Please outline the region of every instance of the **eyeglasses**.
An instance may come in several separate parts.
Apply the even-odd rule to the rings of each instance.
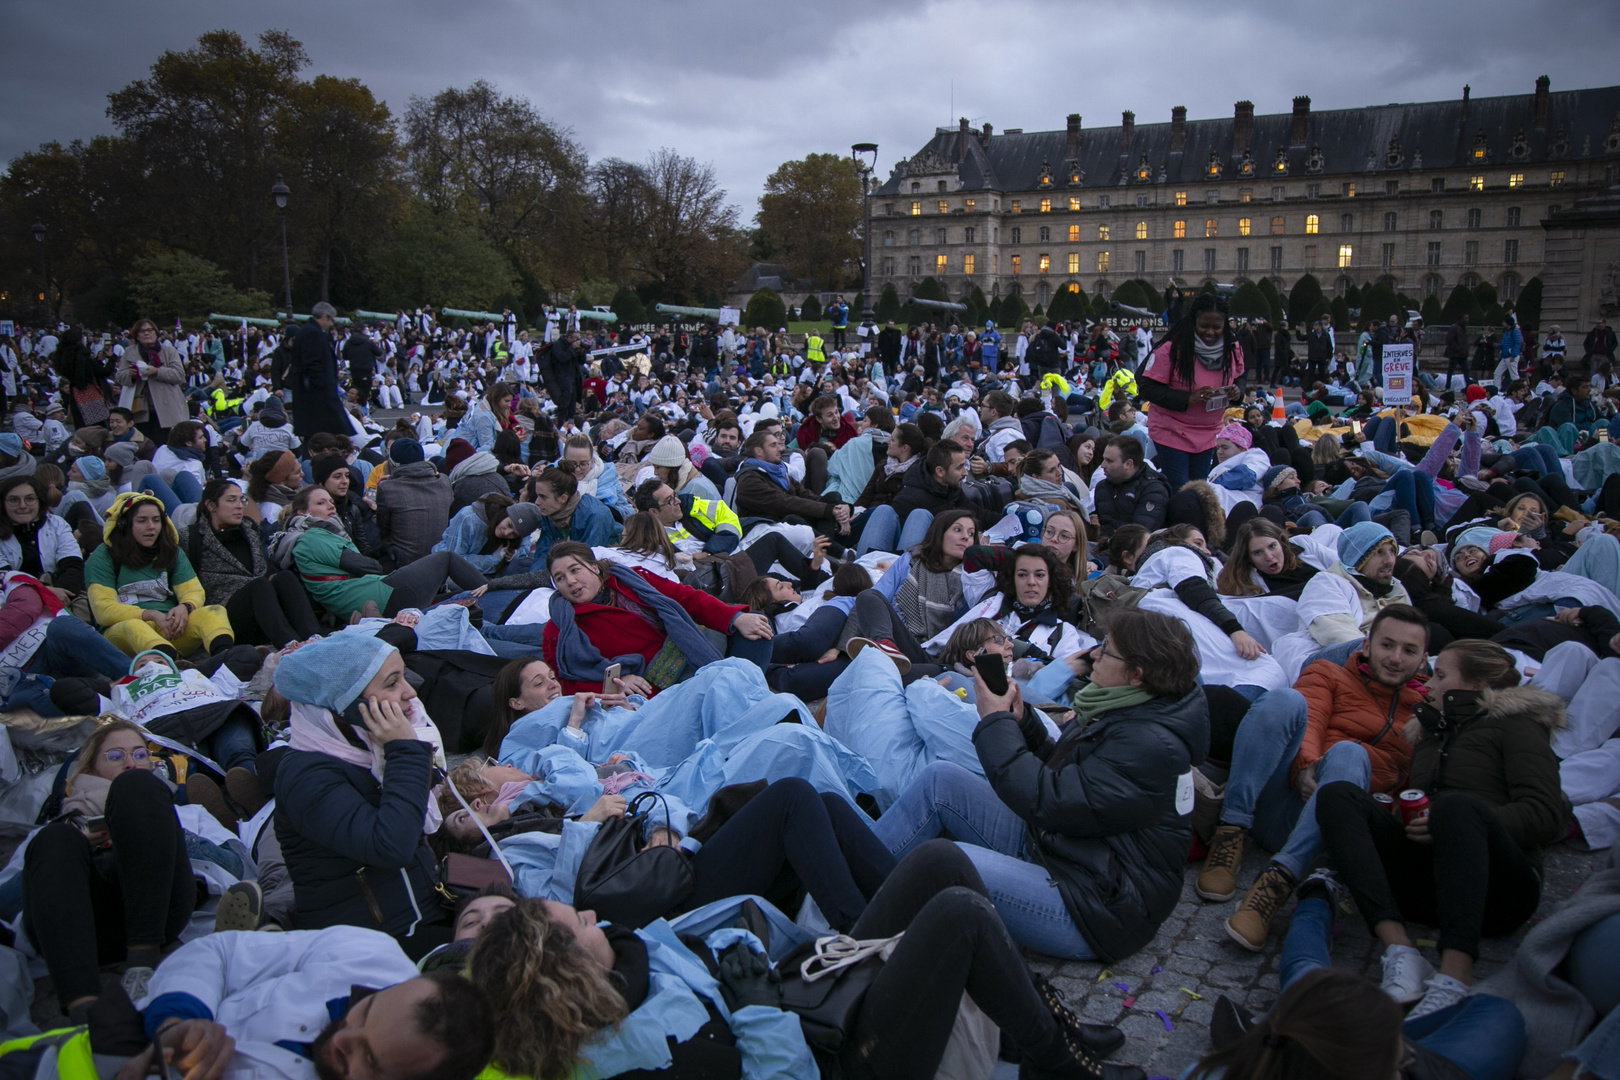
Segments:
[[[150,753],[145,747],[138,747],[128,751],[119,748],[108,749],[101,752],[100,757],[109,764],[119,765],[124,762],[126,755],[134,762],[138,764],[147,763],[150,759]]]
[[[675,506],[679,504],[679,499],[678,495],[673,494],[665,499],[658,501],[657,506],[664,507]]]

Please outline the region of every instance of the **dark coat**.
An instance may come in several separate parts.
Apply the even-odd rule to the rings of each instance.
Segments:
[[[382,555],[399,567],[425,556],[443,537],[448,525],[454,495],[449,479],[439,474],[432,463],[424,461],[397,466],[377,487],[375,521],[378,529]]]
[[[342,348],[343,357],[349,367],[351,384],[362,388],[363,393],[370,391],[370,380],[375,374],[377,362],[384,354],[381,346],[372,341],[362,333],[354,332],[347,337]]]
[[[911,511],[922,509],[934,514],[951,509],[974,510],[977,518],[977,508],[970,502],[961,486],[947,486],[936,480],[928,470],[925,455],[918,455],[905,472],[901,488],[890,502],[902,527]]]
[[[298,329],[293,342],[293,361],[290,374],[293,391],[292,418],[294,433],[304,442],[317,433],[326,432],[349,438],[355,432],[344,406],[343,393],[338,380],[336,353],[330,336],[312,321]]]
[[[1103,536],[1109,536],[1124,524],[1137,523],[1154,532],[1165,525],[1170,494],[1167,483],[1159,473],[1144,464],[1130,481],[1119,485],[1105,478],[1095,488],[1095,509]]]
[[[1206,759],[1210,718],[1202,686],[1180,699],[1161,698],[1101,716],[1088,725],[1070,723],[1055,744],[1030,709],[1022,725],[1007,711],[983,718],[972,736],[986,777],[1003,803],[1026,823],[1025,851],[1055,881],[1074,924],[1101,961],[1110,962],[1132,955],[1147,945],[1181,899],[1192,819],[1176,811],[1177,790],[1183,776]]]
[[[1466,360],[1470,354],[1469,335],[1466,323],[1458,322],[1451,325],[1448,329],[1444,346],[1443,353],[1448,359],[1452,358]]]
[[[369,770],[324,754],[302,751],[288,753],[277,768],[275,826],[290,879],[294,884],[296,921],[299,929],[318,929],[336,925],[353,925],[403,936],[419,913],[424,924],[441,918],[436,861],[423,833],[428,794],[432,781],[431,749],[426,743],[400,740],[384,745],[387,784],[380,783]]]
[[[767,518],[778,522],[793,514],[813,522],[832,519],[834,504],[826,501],[799,482],[790,478],[787,490],[779,486],[762,469],[739,467],[736,473],[735,510],[740,516]]]

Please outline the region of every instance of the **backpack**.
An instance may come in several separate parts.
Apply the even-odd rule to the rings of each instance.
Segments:
[[[982,520],[997,521],[1004,515],[1004,509],[1014,498],[1015,493],[1011,482],[1003,477],[987,476],[982,478],[967,477],[962,480],[962,489],[967,502]]]
[[[1111,619],[1117,611],[1137,607],[1140,600],[1150,590],[1130,584],[1130,579],[1116,573],[1104,573],[1098,577],[1081,583],[1078,587],[1080,629],[1099,640],[1106,636]]]

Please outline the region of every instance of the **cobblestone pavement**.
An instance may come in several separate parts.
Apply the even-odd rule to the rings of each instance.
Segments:
[[[1276,919],[1268,945],[1262,953],[1252,953],[1229,941],[1223,925],[1268,859],[1253,843],[1247,845],[1238,894],[1226,903],[1205,903],[1192,889],[1198,866],[1188,866],[1181,902],[1150,944],[1138,954],[1108,966],[1094,962],[1065,962],[1030,954],[1032,966],[1050,976],[1072,1006],[1086,1021],[1119,1025],[1127,1036],[1127,1044],[1113,1060],[1142,1066],[1150,1077],[1174,1077],[1209,1049],[1208,1025],[1216,998],[1223,994],[1252,1010],[1268,1009],[1279,989],[1279,956],[1293,906],[1289,901]],[[1578,889],[1601,856],[1560,847],[1546,856],[1546,884],[1537,918]],[[1334,964],[1378,979],[1380,947],[1358,916],[1340,916],[1332,948]],[[1480,979],[1492,974],[1512,957],[1519,937],[1536,923],[1534,918],[1515,938],[1485,940],[1477,970]],[[1413,927],[1416,941],[1433,940],[1433,929]],[[1439,959],[1432,947],[1421,948],[1433,963]],[[1163,1012],[1169,1021],[1169,1030],[1156,1012]]]

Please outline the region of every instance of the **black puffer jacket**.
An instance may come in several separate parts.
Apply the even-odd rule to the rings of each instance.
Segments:
[[[1083,728],[1072,722],[1055,744],[1029,709],[1022,725],[1005,711],[984,718],[974,732],[975,747],[989,781],[1002,801],[1027,823],[1026,849],[1056,883],[1076,927],[1100,959],[1111,963],[1145,947],[1181,898],[1187,849],[1191,838],[1190,814],[1177,813],[1176,800],[1181,778],[1206,759],[1210,719],[1202,686],[1180,699],[1161,698],[1102,716]]]
[[[1109,537],[1122,526],[1133,523],[1141,525],[1152,532],[1165,526],[1170,495],[1168,485],[1161,474],[1144,464],[1130,481],[1119,484],[1105,478],[1096,487],[1094,496],[1102,537]]]

